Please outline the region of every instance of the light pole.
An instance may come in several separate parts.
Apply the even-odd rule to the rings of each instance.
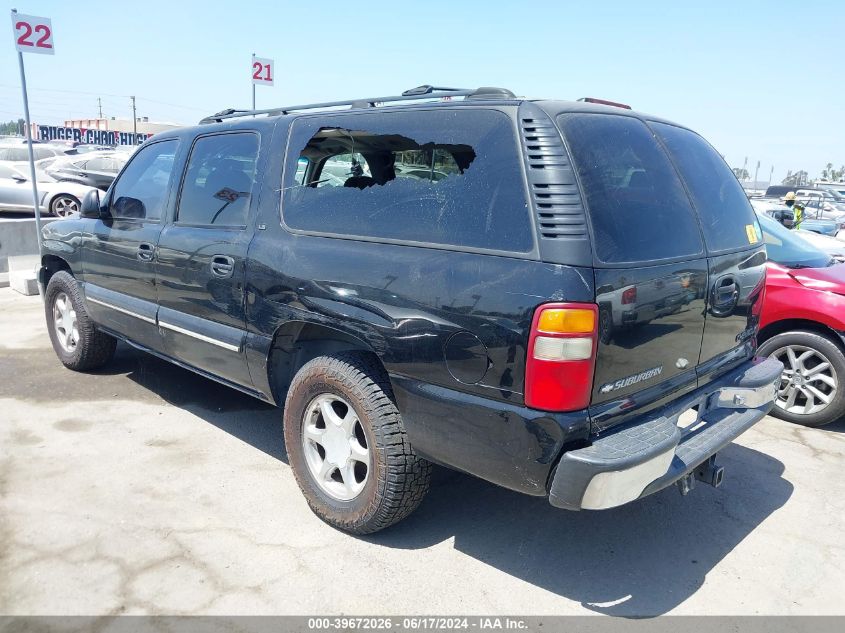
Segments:
[[[137,145],[137,127],[136,104],[136,99],[134,95],[130,97],[132,103],[133,123],[133,144]]]

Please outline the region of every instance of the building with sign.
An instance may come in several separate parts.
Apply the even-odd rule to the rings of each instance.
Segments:
[[[66,119],[63,125],[50,125],[32,124],[32,135],[34,139],[44,142],[49,141],[61,141],[111,146],[120,145],[139,145],[157,133],[180,127],[176,124],[156,122],[150,122],[147,117],[140,117],[133,123],[132,119],[120,119],[113,117],[111,118]]]
[[[153,135],[157,133],[176,128],[181,126],[176,124],[157,122],[151,122],[148,117],[139,117],[134,125],[137,130],[133,129],[133,122],[131,118],[104,117],[104,118],[69,119],[64,122],[64,127],[104,130],[119,132],[130,132],[137,131],[138,134]]]

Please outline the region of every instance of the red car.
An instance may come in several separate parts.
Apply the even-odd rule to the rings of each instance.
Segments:
[[[833,258],[770,218],[758,214],[769,259],[765,296],[761,316],[758,355],[776,357],[785,366],[772,415],[791,422],[816,427],[831,423],[845,415],[845,264],[837,264]]]

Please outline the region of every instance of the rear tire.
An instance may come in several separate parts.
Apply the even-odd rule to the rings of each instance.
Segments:
[[[758,349],[758,355],[772,357],[784,363],[784,371],[775,404],[770,414],[784,420],[810,427],[820,427],[835,421],[845,414],[845,355],[840,347],[828,337],[812,331],[790,331],[775,336],[765,341]]]
[[[420,504],[430,485],[431,463],[417,455],[409,444],[401,417],[396,407],[388,378],[376,358],[371,355],[351,352],[315,358],[303,366],[296,375],[289,389],[284,408],[284,433],[289,462],[297,482],[313,512],[331,526],[350,533],[361,535],[382,530],[405,518]]]
[[[45,294],[45,313],[49,334],[54,350],[62,363],[68,368],[77,371],[85,371],[95,369],[109,362],[114,355],[116,347],[116,339],[98,329],[86,311],[80,288],[74,277],[65,271],[58,271],[50,278]]]

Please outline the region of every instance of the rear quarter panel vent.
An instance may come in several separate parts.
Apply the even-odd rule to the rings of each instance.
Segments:
[[[572,165],[558,129],[546,113],[533,103],[524,103],[519,107],[518,122],[530,197],[537,229],[540,256],[545,261],[563,264],[591,266],[592,258],[584,208]]]

